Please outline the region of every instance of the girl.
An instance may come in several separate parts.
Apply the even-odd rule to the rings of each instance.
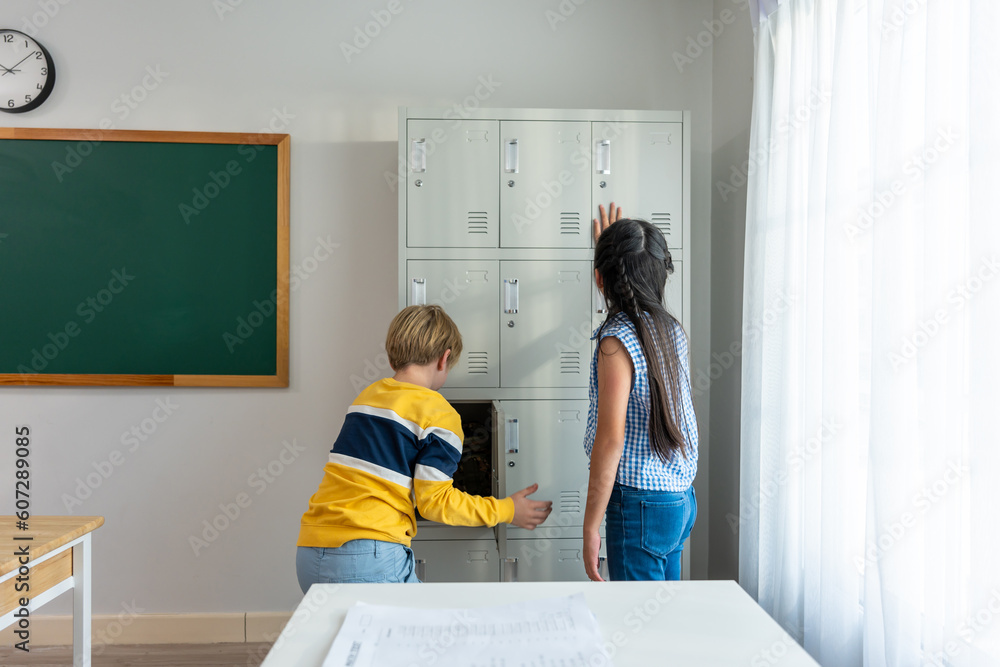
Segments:
[[[601,222],[595,221],[595,279],[608,304],[608,317],[595,333],[598,342],[591,368],[589,415],[584,445],[591,462],[584,528],[584,562],[589,578],[602,582],[598,569],[601,521],[606,512],[607,558],[611,580],[679,580],[681,551],[693,525],[697,509],[692,482],[697,470],[698,436],[692,401],[686,336],[680,324],[663,306],[665,281],[674,268],[662,233],[648,222],[621,218],[613,203],[607,215],[601,205]]]

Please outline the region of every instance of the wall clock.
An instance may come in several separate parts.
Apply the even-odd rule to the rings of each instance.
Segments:
[[[9,29],[0,29],[0,110],[11,113],[22,113],[36,108],[46,100],[51,92],[55,81],[55,70],[51,56],[42,45],[24,33]]]

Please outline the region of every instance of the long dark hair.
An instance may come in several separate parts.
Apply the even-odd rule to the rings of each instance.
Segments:
[[[642,220],[624,219],[612,224],[599,235],[595,250],[595,268],[603,279],[603,293],[608,306],[608,315],[600,330],[604,329],[619,312],[624,313],[634,326],[647,365],[650,395],[650,442],[652,450],[664,461],[669,461],[678,450],[686,458],[685,439],[680,427],[683,422],[680,387],[682,380],[680,363],[676,349],[677,330],[682,330],[679,322],[664,306],[664,292],[666,279],[673,271],[672,259],[662,233],[650,223]]]

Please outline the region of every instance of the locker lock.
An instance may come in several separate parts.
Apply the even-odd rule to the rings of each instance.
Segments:
[[[421,187],[423,183],[424,182],[420,179],[417,179],[414,183],[415,186],[417,187]]]
[[[515,181],[513,180],[508,180],[507,185],[512,188],[515,184]]]
[[[509,320],[507,324],[507,325],[509,328],[513,328],[515,326],[515,322],[513,320]]]
[[[515,465],[516,465],[514,461],[509,461],[508,463],[508,467],[515,467]]]
[[[606,188],[607,185],[606,181],[600,181],[599,186],[601,189]]]

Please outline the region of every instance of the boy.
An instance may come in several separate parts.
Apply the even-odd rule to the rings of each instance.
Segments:
[[[439,306],[409,306],[397,314],[390,325],[385,347],[395,376],[377,381],[361,392],[350,408],[324,470],[324,476],[301,521],[296,563],[298,579],[304,593],[314,583],[417,582],[410,542],[416,531],[414,504],[423,517],[450,525],[491,526],[503,521],[530,530],[544,521],[551,511],[551,501],[533,501],[526,497],[537,490],[537,483],[504,499],[468,495],[454,488],[451,481],[461,456],[463,436],[459,414],[437,391],[460,356],[462,341],[456,325]]]

